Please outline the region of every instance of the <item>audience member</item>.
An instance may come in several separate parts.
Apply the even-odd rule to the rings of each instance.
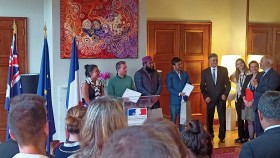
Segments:
[[[252,81],[258,78],[259,78],[260,73],[258,72],[259,66],[258,62],[257,62],[253,60],[249,63],[249,67],[252,74],[251,75],[247,75],[246,77],[241,91],[242,93],[243,103],[244,101],[242,108],[242,120],[246,120],[248,125],[248,129],[249,135],[250,140],[254,139],[254,119],[253,102],[254,102],[253,98],[250,98],[249,95],[253,96],[253,90],[250,88],[252,87],[251,82]],[[247,98],[246,95],[246,94],[247,94]],[[251,99],[253,100],[248,100]]]
[[[156,69],[154,69],[154,63],[151,57],[150,56],[146,56],[142,58],[142,63],[143,67],[136,72],[134,76],[135,86],[137,91],[141,93],[142,95],[143,96],[160,95],[160,94],[162,90],[162,85],[161,78]],[[160,104],[159,100],[153,104],[151,108],[152,109],[160,108]]]
[[[237,143],[242,143],[246,142],[249,136],[248,135],[248,125],[246,120],[242,120],[242,110],[244,105],[243,98],[241,91],[245,80],[246,76],[250,74],[249,68],[246,65],[244,60],[240,58],[238,58],[235,63],[236,69],[234,73],[230,75],[230,80],[236,84],[236,90],[235,103],[235,107],[237,115],[238,131],[238,138],[234,140],[236,144]]]
[[[0,146],[0,152],[1,158],[10,158],[17,154],[18,153],[19,153],[18,143],[14,140],[11,138],[10,138],[6,141],[1,143]]]
[[[89,106],[86,113],[80,134],[80,142],[81,150],[77,153],[70,156],[75,158],[86,157],[99,157],[102,151],[104,145],[112,134],[116,130],[124,128],[127,126],[127,122],[123,107],[117,100],[109,97],[100,97],[93,101]]]
[[[85,76],[87,77],[83,84],[82,83],[82,87],[83,101],[84,105],[89,105],[91,101],[98,97],[103,96],[104,94],[104,86],[99,78],[100,72],[97,66],[98,65],[91,64],[93,65],[86,65],[84,66],[85,70]]]
[[[81,127],[83,117],[84,117],[87,108],[84,106],[76,106],[71,108],[67,111],[67,115],[65,120],[66,124],[66,133],[67,131],[69,135],[66,141],[67,142],[62,143],[54,150],[54,154],[56,158],[66,158],[71,155],[75,153],[80,150],[79,135]]]
[[[130,127],[117,131],[114,133],[106,144],[101,155],[101,158],[147,158],[151,157],[156,158],[180,158],[181,156],[179,152],[177,144],[174,141],[170,136],[163,133],[158,133],[154,129],[143,126],[130,126]]]
[[[211,158],[213,151],[213,147],[212,140],[210,135],[203,127],[202,123],[198,120],[193,120],[189,122],[189,126],[186,130],[181,133],[183,140],[188,150],[190,151],[191,155],[190,157],[195,158]]]
[[[182,140],[180,135],[177,129],[175,124],[169,120],[168,119],[160,118],[155,118],[151,119],[147,119],[144,123],[143,126],[145,126],[149,128],[157,130],[156,131],[156,133],[161,134],[167,134],[174,140],[177,145],[182,158],[186,158],[188,155],[188,153],[184,144],[183,140]]]
[[[190,79],[187,72],[182,69],[183,64],[181,59],[177,57],[173,57],[175,58],[172,58],[171,63],[173,67],[173,71],[172,71],[168,73],[166,82],[168,91],[169,91],[170,97],[170,113],[171,117],[170,118],[173,123],[176,123],[177,116],[178,116],[179,124],[179,130],[182,131],[185,129],[185,121],[184,123],[180,122],[180,118],[181,106],[182,102],[187,102],[188,100],[188,96],[183,92],[182,92],[186,84],[191,84]]]
[[[274,158],[280,156],[280,152],[279,148],[280,144],[280,92],[274,91],[266,91],[261,97],[259,101],[258,108],[259,117],[260,121],[261,124],[264,129],[264,133],[260,136],[253,140],[243,144],[242,147],[240,154],[240,158]]]
[[[48,130],[47,112],[44,105],[45,101],[43,97],[38,96],[31,94],[24,94],[15,97],[14,101],[19,101],[15,103],[12,100],[11,108],[9,114],[9,118],[10,132],[11,138],[15,139],[18,143],[20,153],[16,154],[13,158],[38,157],[42,158],[46,157],[47,158],[45,149],[46,149],[45,141],[47,140]],[[24,99],[28,97],[30,99]]]
[[[117,73],[116,76],[112,77],[109,81],[108,86],[108,94],[109,96],[118,97],[122,97],[123,94],[127,88],[132,90],[136,88],[134,88],[134,83],[132,78],[131,77],[127,75],[127,66],[125,61],[120,61],[116,63],[116,69]]]
[[[258,113],[258,103],[260,98],[266,91],[273,90],[277,90],[280,86],[280,78],[278,73],[272,68],[273,62],[272,56],[266,55],[262,57],[260,63],[260,68],[264,70],[263,71],[259,80],[255,79],[256,80],[251,81],[251,83],[255,90],[254,91],[254,104],[253,109],[254,107],[255,127],[256,137],[260,136],[263,132],[263,129],[260,123],[260,121]]]
[[[217,66],[218,62],[218,58],[217,54],[213,53],[211,54],[210,54],[208,58],[210,67],[202,71],[201,76],[200,90],[207,105],[207,110],[206,115],[207,119],[206,121],[207,129],[213,139],[214,137],[213,122],[215,110],[215,106],[217,106],[218,116],[220,125],[219,130],[219,135],[220,143],[225,143],[226,129],[226,100],[229,94],[231,87],[230,80],[229,82],[228,72],[227,68],[221,66]]]

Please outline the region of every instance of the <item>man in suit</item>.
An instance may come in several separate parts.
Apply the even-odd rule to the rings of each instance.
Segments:
[[[187,72],[182,70],[182,61],[180,58],[176,57],[174,57],[173,59],[172,57],[171,63],[173,67],[173,71],[169,72],[167,76],[167,88],[170,94],[170,107],[171,121],[175,123],[176,125],[176,119],[178,115],[179,123],[179,130],[182,131],[184,130],[185,126],[184,124],[180,124],[180,119],[181,103],[183,102],[187,102],[188,100],[188,96],[183,92],[182,91],[184,88],[186,84],[186,83],[191,84],[189,77]]]
[[[221,66],[217,66],[218,60],[218,56],[214,53],[213,53],[208,56],[210,67],[202,71],[201,78],[200,88],[204,99],[207,105],[207,129],[210,134],[212,138],[214,138],[213,121],[215,109],[215,105],[217,108],[220,126],[219,129],[219,138],[221,143],[224,143],[226,128],[226,119],[225,115],[226,107],[226,100],[231,88],[231,85],[229,80],[227,68]]]
[[[254,91],[254,102],[255,122],[255,129],[256,135],[257,137],[261,135],[263,133],[263,129],[260,123],[258,112],[258,103],[260,98],[266,91],[271,90],[277,90],[279,87],[280,81],[279,74],[272,68],[273,62],[273,60],[271,56],[267,55],[261,58],[260,64],[260,68],[264,70],[263,71],[259,80],[256,79],[251,82],[251,83],[255,90]]]
[[[266,91],[261,97],[259,101],[258,107],[258,111],[260,122],[263,128],[265,129],[263,134],[255,139],[246,143],[242,145],[242,147],[239,158],[273,158],[278,157],[280,156],[280,152],[279,148],[280,144],[280,92],[274,91]]]

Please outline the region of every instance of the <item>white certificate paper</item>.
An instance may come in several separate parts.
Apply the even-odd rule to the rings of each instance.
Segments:
[[[124,98],[128,98],[129,100],[130,101],[134,103],[138,103],[137,102],[139,99],[141,95],[142,94],[138,92],[127,88],[124,93],[122,97]]]
[[[194,86],[187,83],[186,84],[182,92],[184,92],[188,97],[192,91],[194,87]]]

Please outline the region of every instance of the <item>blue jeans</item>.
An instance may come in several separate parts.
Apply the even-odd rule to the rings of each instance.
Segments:
[[[185,129],[185,125],[184,124],[180,124],[180,116],[181,104],[177,105],[170,105],[170,113],[171,117],[170,118],[173,123],[176,124],[176,119],[178,115],[179,128],[180,133],[181,132]]]

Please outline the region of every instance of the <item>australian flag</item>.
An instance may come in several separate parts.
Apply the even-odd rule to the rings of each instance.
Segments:
[[[21,79],[19,69],[18,59],[17,57],[16,38],[16,34],[13,34],[13,38],[11,47],[10,51],[9,62],[8,72],[7,87],[6,91],[5,108],[7,112],[9,112],[10,106],[10,99],[15,96],[19,95],[22,93],[21,84]],[[8,140],[10,136],[9,135],[9,125],[7,122],[6,135],[6,140]]]
[[[49,133],[47,143],[47,151],[50,152],[50,143],[53,139],[52,140],[53,135],[56,131],[55,127],[53,111],[52,105],[51,88],[50,74],[49,59],[49,53],[48,44],[46,36],[45,35],[44,41],[44,45],[41,63],[41,66],[39,79],[37,91],[37,95],[42,96],[45,98],[46,102],[46,106],[48,117]]]

